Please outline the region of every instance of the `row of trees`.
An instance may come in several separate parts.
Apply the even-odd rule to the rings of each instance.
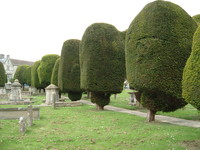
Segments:
[[[156,112],[159,111],[169,112],[183,107],[187,104],[186,101],[192,104],[199,110],[198,89],[200,80],[199,75],[198,51],[200,51],[199,38],[200,32],[197,28],[198,15],[193,19],[179,6],[170,2],[160,1],[156,1],[146,5],[131,23],[127,31],[121,32],[116,29],[113,25],[102,23],[95,23],[89,26],[85,31],[81,41],[74,39],[65,41],[62,48],[61,57],[54,55],[46,55],[39,61],[35,62],[31,69],[31,85],[40,89],[45,87],[52,83],[58,86],[62,92],[67,92],[71,100],[76,100],[80,99],[83,91],[91,92],[91,101],[96,103],[98,109],[103,109],[105,105],[109,104],[111,94],[122,92],[124,79],[127,78],[131,88],[138,91],[136,95],[141,104],[145,107],[149,109],[149,121],[154,121]],[[191,52],[193,35],[196,30],[196,33],[194,37],[192,55]],[[183,81],[183,97],[182,94],[182,83]],[[182,81],[182,75],[184,77]],[[188,86],[191,88],[188,90]]]

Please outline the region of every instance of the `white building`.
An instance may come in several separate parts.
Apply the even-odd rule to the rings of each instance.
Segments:
[[[13,78],[16,70],[18,66],[23,65],[27,65],[31,66],[35,63],[34,62],[21,60],[13,59],[10,58],[10,55],[6,55],[6,57],[4,54],[0,54],[0,62],[2,62],[4,66],[7,76],[8,81]]]

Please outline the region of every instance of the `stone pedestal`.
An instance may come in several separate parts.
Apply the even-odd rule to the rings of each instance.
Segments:
[[[45,103],[49,105],[51,105],[54,101],[56,101],[54,102],[59,101],[59,92],[58,87],[53,84],[49,85],[45,90],[46,90],[46,102]]]
[[[29,87],[29,92],[31,92],[33,94],[37,93],[37,89],[34,87]]]
[[[11,91],[11,84],[12,86],[11,82],[7,82],[9,83],[5,83],[6,94],[7,93],[8,95]]]
[[[136,104],[136,100],[137,101],[135,96],[134,93],[135,92],[128,92],[129,95],[130,93],[130,102],[129,100],[130,104]]]
[[[12,85],[11,83],[11,87],[10,100],[13,101],[18,101],[22,100],[21,91],[21,85],[17,79],[16,79]]]

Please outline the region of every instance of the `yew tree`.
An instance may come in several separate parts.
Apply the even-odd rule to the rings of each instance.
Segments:
[[[124,37],[122,33],[120,32],[112,25],[104,23],[94,23],[87,28],[82,38],[80,45],[80,57],[81,79],[81,88],[91,93],[91,101],[97,105],[97,108],[103,110],[105,105],[109,104],[110,100],[110,95],[121,92],[123,88],[123,84],[125,77],[125,66]]]
[[[43,56],[40,62],[40,64],[37,70],[39,79],[39,81],[43,89],[47,87],[51,82],[51,78],[54,65],[56,61],[59,57],[58,55],[54,54],[50,54]]]
[[[126,47],[126,58],[127,78],[131,88],[139,91],[141,98],[140,100],[143,106],[149,109],[149,114],[148,121],[154,121],[156,112],[159,111],[167,112],[174,111],[185,106],[187,104],[182,97],[182,90],[181,85],[183,69],[188,58],[191,52],[192,41],[193,35],[197,27],[196,23],[188,13],[184,11],[181,7],[173,3],[165,1],[154,1],[154,2],[147,4],[140,12],[131,23],[127,31],[125,47]]]
[[[80,72],[79,53],[79,48],[80,40],[74,39],[69,39],[71,40],[66,40],[63,44],[59,66],[59,70],[58,77],[59,75],[58,81],[58,85],[62,92],[67,92],[68,94],[69,99],[73,101],[80,100],[82,96],[82,91],[80,87]]]

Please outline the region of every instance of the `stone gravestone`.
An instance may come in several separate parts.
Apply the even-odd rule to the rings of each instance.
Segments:
[[[6,94],[7,93],[8,95],[11,91],[11,82],[7,82],[9,83],[5,83]]]
[[[45,89],[46,91],[46,102],[45,103],[49,105],[50,105],[54,102],[53,101],[57,102],[55,101],[59,101],[59,92],[58,87],[53,84],[51,84]]]
[[[20,117],[19,122],[19,131],[23,136],[25,134],[26,130],[26,118],[22,117]]]
[[[56,93],[53,93],[53,98],[52,101],[53,99],[52,105],[54,110],[56,107]]]
[[[29,127],[32,126],[33,122],[33,112],[32,105],[29,105],[27,109],[28,113],[27,114],[27,122]]]
[[[21,85],[18,80],[19,79],[15,79],[14,83],[11,84],[11,88],[10,99],[12,101],[18,101],[22,100],[21,91]]]

